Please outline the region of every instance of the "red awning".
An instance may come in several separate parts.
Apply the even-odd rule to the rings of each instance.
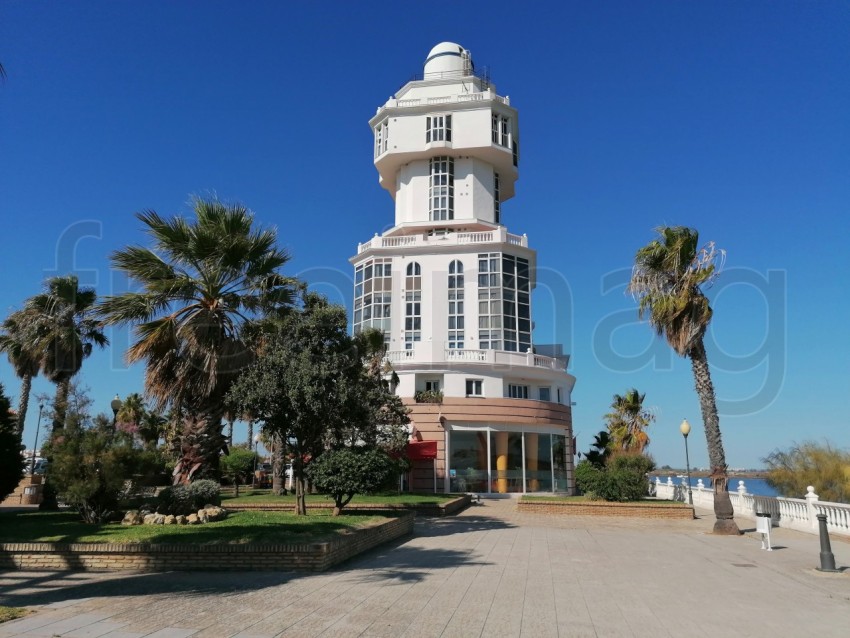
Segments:
[[[407,455],[410,460],[429,460],[437,458],[437,441],[423,441],[419,442],[410,442],[407,446]]]

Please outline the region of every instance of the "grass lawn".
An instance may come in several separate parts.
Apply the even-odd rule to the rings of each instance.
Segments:
[[[0,514],[0,542],[125,543],[187,543],[207,544],[230,543],[308,543],[330,539],[342,529],[355,528],[386,517],[363,514],[345,514],[334,518],[327,510],[299,517],[287,512],[238,512],[229,514],[225,520],[201,525],[151,525],[125,526],[115,523],[96,525],[83,523],[75,512],[10,512]]]
[[[590,500],[585,496],[531,496],[527,495],[520,498],[521,500],[528,501],[546,501],[573,502],[606,503],[606,501],[594,500]],[[685,506],[686,504],[675,501],[650,498],[635,501],[623,502],[622,504],[638,504],[646,506]]]
[[[0,606],[0,623],[13,620],[27,615],[29,611],[25,609],[12,607]]]
[[[368,504],[391,505],[412,505],[410,506],[446,503],[459,495],[429,494],[409,494],[368,495],[356,495],[349,505]],[[241,490],[238,499],[231,495],[222,495],[222,504],[225,508],[229,504],[268,504],[272,503],[281,504],[292,504],[294,508],[295,499],[294,495],[278,496],[265,490],[252,492],[249,488],[248,490]],[[333,500],[323,495],[310,494],[306,498],[307,505],[314,504],[333,504]]]

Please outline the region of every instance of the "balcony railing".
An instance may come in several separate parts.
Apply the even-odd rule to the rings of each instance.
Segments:
[[[437,363],[463,363],[484,364],[500,367],[511,367],[515,366],[541,368],[561,371],[565,371],[566,366],[563,360],[531,353],[510,352],[501,350],[464,349],[442,348],[427,342],[416,342],[415,349],[405,350],[391,350],[386,352],[385,360],[395,365]]]
[[[390,248],[423,246],[422,247],[454,246],[475,244],[504,243],[524,247],[528,247],[528,239],[526,235],[516,235],[507,232],[503,227],[492,231],[474,232],[461,232],[436,235],[421,234],[383,237],[377,235],[367,242],[358,244],[358,254],[371,250]]]

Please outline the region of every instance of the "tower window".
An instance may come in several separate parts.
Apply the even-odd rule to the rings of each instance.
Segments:
[[[495,253],[478,254],[478,294],[479,348],[484,349],[502,350],[502,295],[500,277],[500,253]]]
[[[464,285],[463,264],[458,260],[454,260],[449,264],[448,287],[448,349],[464,349],[464,331],[465,327],[464,314]]]
[[[421,266],[416,262],[410,262],[406,269],[405,315],[403,336],[406,350],[413,349],[413,343],[421,340]]]
[[[430,190],[429,194],[430,216],[431,221],[442,220],[450,220],[454,218],[454,171],[453,158],[442,156],[430,159]]]
[[[377,157],[388,150],[389,121],[388,119],[375,127],[375,157]]]
[[[483,380],[479,379],[466,379],[466,396],[483,396]]]
[[[509,384],[508,387],[508,398],[528,399],[528,389],[529,389],[527,385]]]
[[[511,146],[510,141],[510,120],[508,117],[496,114],[493,114],[491,118],[491,135],[492,143],[508,148]]]
[[[426,117],[426,143],[442,141],[448,142],[452,141],[452,115],[435,115]]]
[[[390,335],[391,308],[392,272],[391,268],[392,260],[388,258],[366,261],[355,268],[355,285],[353,327],[355,334],[369,328],[379,329],[384,333],[385,339]]]
[[[496,224],[500,224],[500,212],[501,214],[500,205],[500,178],[498,173],[494,173],[494,221]]]

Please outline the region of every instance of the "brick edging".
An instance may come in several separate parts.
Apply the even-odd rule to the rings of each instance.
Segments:
[[[611,516],[668,519],[694,519],[694,511],[692,507],[679,505],[646,505],[638,503],[588,502],[546,501],[527,501],[519,500],[517,504],[517,511],[522,513],[551,514],[579,516]]]
[[[350,504],[343,508],[345,512],[382,511],[400,512],[413,511],[419,514],[434,516],[447,516],[460,512],[471,504],[471,496],[467,494],[439,504],[408,504]],[[294,504],[263,503],[255,503],[233,504],[226,502],[222,504],[229,512],[250,511],[289,511],[294,508]],[[329,510],[334,508],[333,502],[329,501],[325,503],[307,503],[307,510]]]
[[[323,571],[374,547],[413,533],[414,513],[401,513],[394,518],[344,532],[330,541],[306,544],[157,544],[57,543],[0,543],[0,570],[9,569],[65,571],[134,571],[138,572],[177,571],[245,571],[287,570]]]

